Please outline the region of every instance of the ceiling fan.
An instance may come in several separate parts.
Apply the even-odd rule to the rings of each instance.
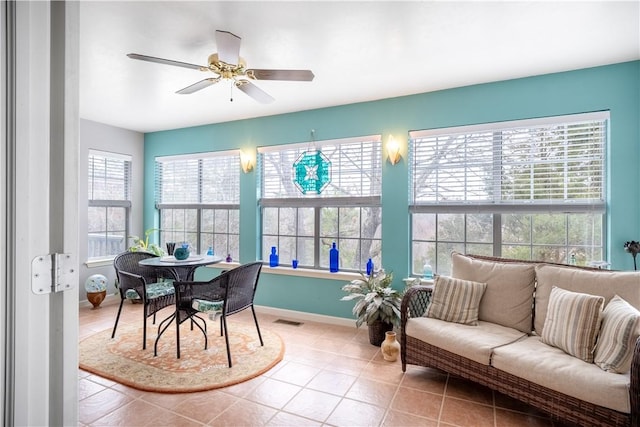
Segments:
[[[234,86],[260,103],[270,103],[274,101],[273,97],[252,83],[250,80],[276,80],[299,81],[312,81],[314,77],[312,70],[287,70],[265,69],[247,69],[245,60],[239,56],[241,38],[229,32],[217,30],[215,34],[218,52],[211,54],[208,58],[208,65],[205,66],[132,53],[127,55],[129,58],[202,71],[210,71],[217,76],[207,78],[177,91],[178,94],[190,94],[217,83],[222,80],[231,80]]]

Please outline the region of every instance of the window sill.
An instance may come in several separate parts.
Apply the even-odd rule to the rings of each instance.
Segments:
[[[88,260],[84,263],[87,268],[92,268],[108,266],[114,265],[113,264],[114,257],[106,257],[104,258],[100,258],[90,259]]]
[[[261,271],[261,274],[267,274],[282,275],[302,277],[326,279],[344,281],[350,281],[361,277],[360,273],[350,272],[342,272],[332,273],[328,271],[300,268],[295,269],[287,266],[269,267],[268,265],[264,265]],[[239,263],[231,263],[222,262],[207,266],[208,268],[225,269],[229,269],[234,268],[240,265]]]
[[[418,280],[420,285],[433,285],[434,283],[434,279],[428,279],[417,277],[410,277],[406,278],[402,278],[405,283],[405,285],[409,286],[413,285]]]
[[[343,272],[339,271],[335,273],[332,273],[326,270],[320,270],[300,268],[293,269],[295,268],[285,266],[271,267],[264,265],[261,273],[280,275],[284,275],[325,279],[345,281],[350,281],[361,277],[360,273],[350,272]]]

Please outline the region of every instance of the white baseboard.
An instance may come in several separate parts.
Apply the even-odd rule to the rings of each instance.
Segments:
[[[288,320],[303,321],[307,321],[342,326],[355,327],[355,319],[350,319],[311,313],[265,306],[255,305],[256,312],[276,316]],[[108,294],[103,302],[103,304],[113,303],[112,299],[117,298],[117,304],[120,300],[120,296],[115,294]],[[87,307],[91,307],[91,304],[86,300],[80,301],[80,306]]]
[[[303,312],[292,310],[256,305],[255,308],[257,312],[271,315],[283,318],[286,320],[307,321],[343,326],[355,327],[355,319],[349,319],[312,313]]]

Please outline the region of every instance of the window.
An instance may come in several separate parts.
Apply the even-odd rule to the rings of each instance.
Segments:
[[[215,254],[225,257],[229,253],[233,259],[239,259],[239,193],[240,165],[239,152],[235,151],[219,152],[156,158],[156,206],[160,213],[160,239],[162,247],[167,242],[187,242],[199,253],[205,253],[210,246]]]
[[[597,113],[414,132],[410,133],[411,192],[412,268],[414,274],[419,274],[425,261],[431,262],[438,273],[450,274],[450,254],[452,250],[469,253],[556,262],[568,262],[572,253],[581,264],[603,259],[605,200],[605,154],[609,113]]]
[[[368,259],[372,258],[376,265],[381,265],[381,136],[366,137],[316,142],[312,145],[301,144],[267,147],[259,149],[259,165],[261,173],[262,258],[268,260],[272,245],[277,247],[280,264],[290,264],[293,259],[297,259],[301,267],[321,269],[329,268],[329,251],[334,241],[341,255],[339,261],[341,270],[364,270]],[[294,163],[305,152],[320,149],[331,165],[331,181],[318,195],[303,195],[294,182]]]
[[[88,258],[93,259],[113,256],[126,250],[131,204],[131,156],[95,151],[91,150],[88,159]]]

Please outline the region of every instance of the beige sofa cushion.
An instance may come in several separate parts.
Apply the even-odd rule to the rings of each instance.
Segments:
[[[419,340],[485,365],[489,365],[492,352],[494,348],[509,344],[527,336],[520,331],[495,324],[481,321],[475,326],[461,324],[425,317],[409,318],[406,327],[406,334]]]
[[[569,355],[559,349],[542,343],[539,337],[532,336],[509,345],[494,349],[491,365],[496,368],[542,386],[591,403],[625,413],[630,413],[630,398],[629,394],[630,378],[629,374],[621,374],[607,373],[594,364],[585,362]]]
[[[535,282],[535,265],[513,262],[500,262],[476,259],[454,252],[452,256],[452,277],[483,283],[487,284],[479,309],[479,320],[496,323],[503,326],[516,329],[523,332],[530,333],[532,329],[532,311]]]
[[[640,272],[621,272],[586,270],[547,264],[540,264],[535,267],[537,282],[535,297],[535,308],[534,321],[535,331],[539,336],[542,332],[546,317],[550,294],[553,285],[570,291],[598,295],[605,297],[605,305],[617,294],[626,301],[637,309],[640,309]],[[480,318],[482,321],[482,304],[480,310]],[[488,293],[490,284],[488,283],[487,293]]]

